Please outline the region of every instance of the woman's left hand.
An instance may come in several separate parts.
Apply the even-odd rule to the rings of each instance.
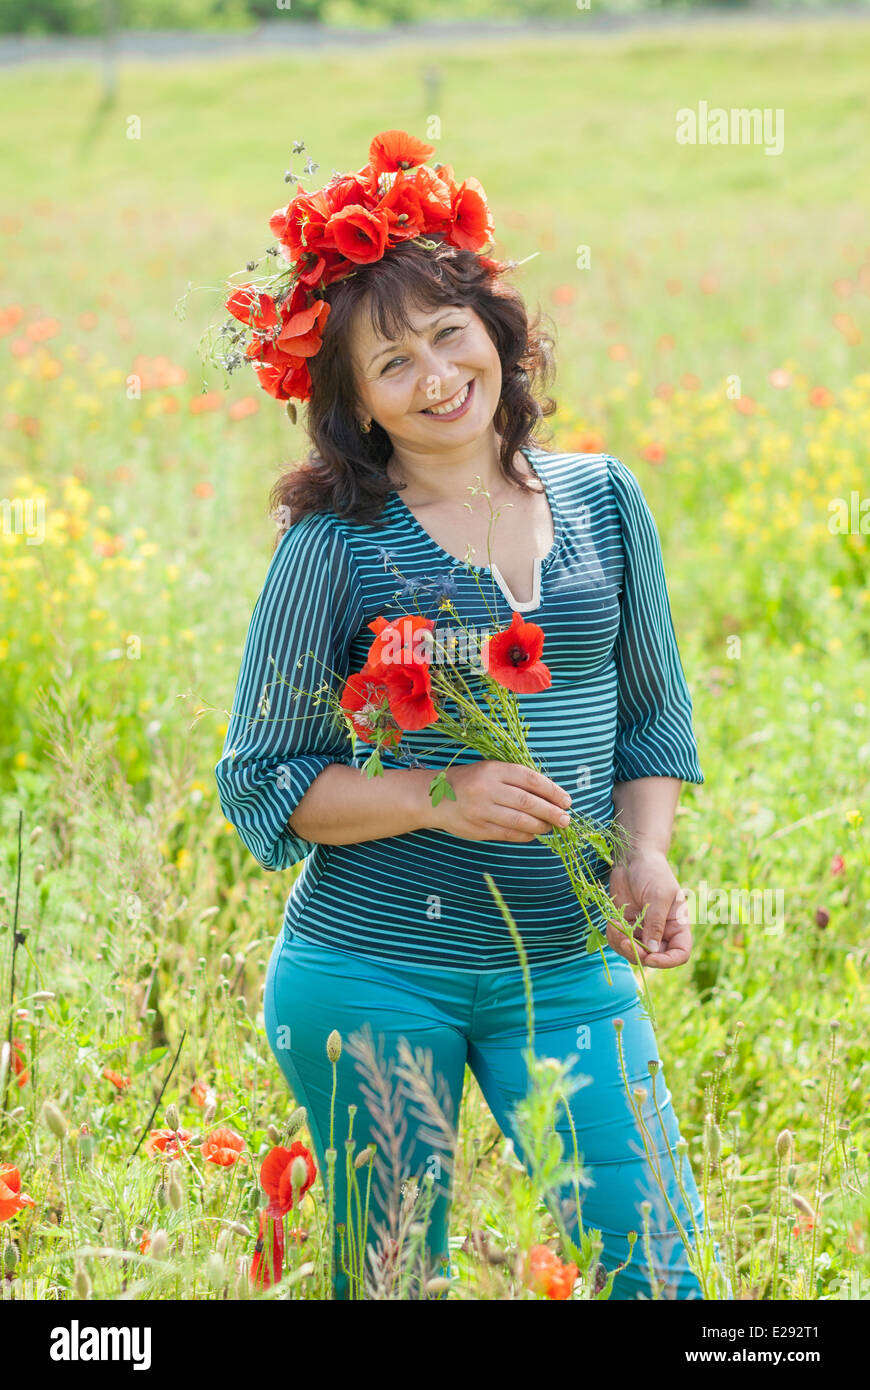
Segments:
[[[642,922],[634,932],[638,960],[645,966],[664,969],[684,964],[688,960],[692,947],[692,936],[685,894],[676,879],[664,854],[659,851],[646,850],[638,852],[625,863],[614,866],[609,877],[610,893],[616,906],[622,908],[628,922],[634,922],[647,904],[647,909]],[[607,939],[612,948],[634,964],[634,951],[627,937],[614,924],[607,924]]]

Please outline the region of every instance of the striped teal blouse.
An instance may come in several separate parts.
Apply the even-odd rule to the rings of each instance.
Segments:
[[[614,819],[613,784],[654,775],[703,783],[692,723],[692,707],[673,628],[658,533],[640,486],[627,466],[614,457],[527,449],[523,453],[546,489],[555,527],[552,549],[534,563],[534,593],[529,603],[515,603],[500,572],[450,555],[429,536],[394,489],[377,523],[359,524],[327,512],[307,514],[284,533],[274,553],[250,622],[222,757],[215,768],[221,808],[262,867],[278,871],[305,860],[287,898],[283,924],[287,935],[371,958],[481,971],[518,965],[514,943],[483,877],[489,871],[515,919],[531,963],[563,962],[585,955],[589,924],[559,857],[541,842],[470,841],[433,828],[339,846],[308,842],[288,828],[288,819],[317,775],[333,761],[360,767],[372,750],[308,694],[325,684],[340,692],[347,674],[361,670],[374,637],[368,622],[415,611],[435,620],[436,641],[462,635],[457,620],[441,605],[449,597],[462,623],[480,635],[508,625],[514,609],[542,628],[550,688],[517,697],[531,748],[548,776],[571,793],[574,808],[606,826]],[[385,769],[471,762],[479,757],[437,732],[437,725],[404,735],[400,749],[381,754]],[[608,865],[590,850],[590,868],[606,884]]]

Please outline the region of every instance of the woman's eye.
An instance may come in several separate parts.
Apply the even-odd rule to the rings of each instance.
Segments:
[[[451,325],[439,331],[437,338],[441,338],[442,334],[461,330],[465,325]],[[381,375],[390,370],[395,363],[399,363],[404,359],[400,358],[393,358],[382,369]]]

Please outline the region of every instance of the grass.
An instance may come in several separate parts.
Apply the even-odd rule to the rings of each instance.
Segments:
[[[0,977],[22,1068],[9,1073],[0,1147],[35,1203],[0,1225],[11,1297],[192,1298],[244,1292],[262,1201],[257,1169],[294,1107],[262,1032],[261,984],[290,880],[262,873],[220,814],[213,779],[247,623],[271,552],[265,499],[276,472],[305,451],[304,435],[252,384],[223,387],[196,359],[200,331],[220,314],[222,280],[269,243],[268,215],[289,196],[282,178],[294,137],[305,139],[321,171],[360,166],[371,134],[395,126],[426,135],[420,51],[379,52],[376,83],[366,54],[122,68],[116,105],[101,108],[97,73],[72,66],[9,71],[0,100],[7,142],[0,307],[22,306],[2,321],[0,497],[44,500],[45,540],[37,546],[4,527],[0,548],[0,683],[5,735],[0,751]],[[699,919],[690,964],[653,978],[659,1042],[692,1164],[743,1298],[852,1298],[867,1287],[867,953],[870,588],[866,534],[831,531],[831,500],[866,496],[870,377],[866,369],[870,259],[862,163],[870,32],[844,23],[621,37],[441,49],[440,156],[485,185],[504,256],[539,254],[516,274],[530,307],[540,303],[558,327],[559,373],[553,447],[612,452],[636,471],[658,522],[706,784],[684,789],[671,861],[686,888],[782,892],[783,920],[771,924],[740,905],[726,923]],[[536,1242],[570,1255],[545,1204],[546,1150],[535,1182],[518,1170],[470,1074],[460,1119],[452,1223],[456,1298],[532,1297],[517,1260]],[[784,108],[786,148],[677,146],[674,113],[699,103]],[[171,1103],[197,1138],[228,1125],[245,1139],[244,1157],[228,1168],[148,1156],[143,1139]],[[305,1240],[289,1246],[281,1296],[322,1296],[327,1245],[324,1174],[298,1209]],[[542,1145],[560,1079],[541,1076],[528,1121]],[[127,376],[161,354],[180,370],[128,400]],[[594,1256],[585,1251],[575,1297],[594,1297]],[[168,1233],[160,1259],[139,1247],[158,1227]],[[215,1114],[206,1119],[194,1083],[213,1086]],[[60,1109],[62,1139],[44,1122],[45,1101]],[[577,269],[577,246],[590,247],[590,269]],[[18,812],[24,817],[18,894]],[[15,997],[9,996],[16,919]]]

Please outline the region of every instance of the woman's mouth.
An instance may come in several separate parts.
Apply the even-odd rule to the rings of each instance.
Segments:
[[[471,379],[450,398],[436,407],[427,408],[420,412],[434,418],[445,420],[452,420],[458,418],[465,413],[470,406],[473,394],[475,379]]]

